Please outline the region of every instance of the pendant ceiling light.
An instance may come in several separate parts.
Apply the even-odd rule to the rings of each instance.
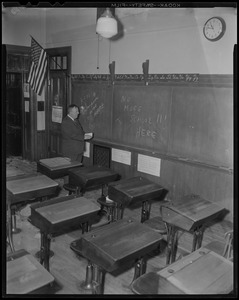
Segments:
[[[116,20],[113,16],[109,8],[106,8],[106,10],[97,21],[96,30],[96,32],[105,38],[110,38],[114,36],[118,33],[117,25],[117,21]]]

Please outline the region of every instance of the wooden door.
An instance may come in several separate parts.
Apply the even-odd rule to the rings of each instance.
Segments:
[[[48,157],[54,157],[62,155],[61,150],[61,122],[63,118],[66,114],[67,107],[70,102],[70,77],[71,47],[65,47],[61,48],[56,48],[47,50],[49,62],[49,71],[48,94],[48,101],[46,109],[46,123],[47,137],[48,153]]]

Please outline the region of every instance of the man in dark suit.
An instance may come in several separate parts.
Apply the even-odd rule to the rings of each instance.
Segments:
[[[61,126],[62,140],[62,154],[67,157],[68,157],[73,161],[77,161],[75,160],[82,162],[82,160],[84,149],[84,135],[85,133],[78,119],[78,115],[80,114],[80,110],[78,106],[74,104],[72,104],[68,106],[68,112],[67,116],[63,119]]]

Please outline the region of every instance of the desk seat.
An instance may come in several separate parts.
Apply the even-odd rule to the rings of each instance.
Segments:
[[[84,167],[76,168],[69,170],[69,183],[73,185],[78,186],[78,191],[83,195],[86,189],[91,188],[102,186],[102,196],[104,196],[104,192],[103,190],[104,186],[113,181],[117,180],[119,176],[117,173],[112,170],[108,168],[97,166],[92,166],[88,167]]]
[[[98,294],[102,294],[104,289],[104,276],[105,272],[112,272],[117,269],[130,262],[135,260],[135,272],[134,279],[145,273],[146,267],[145,255],[158,248],[161,240],[162,240],[162,236],[147,226],[131,218],[126,218],[97,229],[90,233],[85,234],[82,238],[71,243],[71,248],[77,253],[87,258],[93,265],[93,279],[94,293]]]
[[[50,284],[54,282],[54,277],[44,268],[42,266],[33,256],[23,249],[7,255],[7,260],[6,273],[7,277],[6,284],[6,294],[36,294],[40,293],[43,288]]]
[[[96,218],[100,210],[100,206],[87,199],[83,197],[69,196],[58,198],[45,202],[31,205],[31,215],[29,221],[35,226],[40,229],[41,237],[41,246],[40,263],[43,264],[46,269],[49,270],[50,244],[52,235],[60,234],[65,231],[73,228],[82,227],[82,233],[87,232],[89,227]]]
[[[37,171],[53,179],[59,178],[62,177],[67,176],[70,169],[82,166],[82,163],[78,161],[72,161],[68,158],[62,157],[53,157],[55,158],[50,158],[42,159],[37,162]]]

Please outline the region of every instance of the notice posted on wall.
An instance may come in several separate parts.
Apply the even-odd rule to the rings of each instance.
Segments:
[[[29,101],[24,101],[25,105],[25,112],[29,112]]]
[[[90,143],[89,142],[85,142],[85,150],[83,154],[83,156],[88,157],[89,159],[90,155]]]
[[[52,122],[61,123],[62,123],[63,111],[63,110],[62,106],[52,106]]]
[[[154,157],[138,154],[138,161],[137,170],[141,172],[149,174],[160,177],[160,171],[161,163],[161,159]]]
[[[116,149],[112,148],[112,161],[114,161],[128,165],[131,165],[131,152],[123,150]]]
[[[45,111],[37,111],[37,129],[38,131],[45,130]]]
[[[30,97],[29,88],[29,83],[24,83],[23,87],[24,89],[24,98],[29,98]]]

